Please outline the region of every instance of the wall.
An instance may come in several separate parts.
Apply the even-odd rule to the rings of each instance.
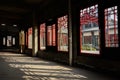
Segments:
[[[73,40],[72,38],[73,42],[72,41],[73,45],[73,64],[81,67],[82,66],[89,68],[95,69],[101,71],[107,71],[116,72],[120,72],[120,60],[119,56],[120,58],[119,51],[120,47],[114,48],[115,47],[109,48],[105,47],[105,41],[104,24],[104,9],[111,6],[117,5],[120,4],[116,1],[112,1],[114,0],[110,1],[108,0],[104,1],[98,0],[100,1],[94,1],[94,0],[90,2],[84,1],[83,2],[78,0],[78,1],[76,0],[72,2],[72,26]],[[86,54],[80,53],[80,45],[79,47],[80,42],[80,38],[79,34],[80,32],[79,30],[80,22],[79,18],[80,20],[80,9],[83,9],[92,5],[96,4],[98,3],[100,11],[99,9],[99,18],[100,34],[100,55]],[[51,60],[58,62],[60,62],[64,63],[69,64],[69,54],[64,52],[53,51],[49,49],[43,51],[39,50],[37,56],[44,59]],[[31,54],[31,50],[28,50],[27,47],[25,53],[30,54]],[[59,17],[57,15],[61,15],[60,13],[54,13],[56,14],[55,18]],[[48,18],[48,14],[46,12],[46,14]],[[51,16],[50,17],[47,19],[51,18]],[[52,17],[53,16],[54,15],[53,13]],[[120,38],[120,33],[119,36]],[[119,30],[120,32],[120,29]]]

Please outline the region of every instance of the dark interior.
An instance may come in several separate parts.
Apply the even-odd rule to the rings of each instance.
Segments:
[[[104,20],[104,9],[113,6],[118,6],[118,40],[120,41],[120,36],[119,31],[120,33],[119,20],[119,14],[120,8],[119,0],[1,0],[0,3],[0,51],[11,51],[19,53],[21,48],[19,42],[19,32],[22,30],[26,32],[30,27],[37,26],[38,30],[38,34],[39,32],[39,25],[44,22],[48,25],[50,25],[54,23],[57,24],[57,18],[59,17],[68,14],[73,16],[71,16],[72,22],[72,36],[73,34],[72,41],[72,48],[73,58],[72,62],[74,66],[83,67],[88,69],[91,68],[96,70],[105,72],[105,71],[109,72],[113,72],[116,73],[120,72],[120,42],[118,47],[105,47],[105,43]],[[93,5],[96,5],[94,4],[98,4],[99,11],[98,13],[99,15],[98,20],[99,18],[100,34],[100,38],[101,36],[100,43],[100,55],[88,54],[82,54],[78,51],[80,51],[79,32],[80,34],[79,28],[80,24],[80,9],[83,9]],[[38,44],[38,50],[36,55],[34,56],[39,57],[48,60],[50,60],[62,63],[69,64],[69,51],[67,52],[61,51],[57,51],[57,46],[52,47],[50,46],[46,46],[46,50],[40,50],[39,47],[39,41]],[[6,36],[11,36],[16,38],[15,45],[8,47],[4,45],[3,44],[3,37],[8,37]],[[27,49],[29,48],[25,45],[22,45],[23,50],[22,54],[26,54],[30,56],[32,56],[32,49]],[[40,40],[38,36],[38,41]],[[71,1],[71,4],[68,2]],[[17,25],[18,26],[13,26],[13,25]],[[3,25],[1,24],[5,24],[5,26]],[[68,12],[72,11],[71,12],[71,13]],[[70,30],[69,33],[71,33]]]

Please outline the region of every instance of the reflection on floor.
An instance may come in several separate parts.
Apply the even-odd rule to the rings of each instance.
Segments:
[[[107,76],[93,72],[78,68],[74,68],[69,66],[65,66],[58,63],[53,62],[49,61],[46,61],[39,58],[33,57],[29,57],[23,54],[14,53],[6,52],[0,52],[0,80],[118,80],[113,77],[109,76]]]

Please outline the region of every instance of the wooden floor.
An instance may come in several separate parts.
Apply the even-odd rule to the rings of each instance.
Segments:
[[[110,76],[95,72],[89,71],[84,69],[76,68],[68,66],[53,62],[49,61],[46,61],[36,57],[30,57],[23,54],[8,52],[0,52],[0,80],[120,80],[120,79],[116,78],[117,77]]]

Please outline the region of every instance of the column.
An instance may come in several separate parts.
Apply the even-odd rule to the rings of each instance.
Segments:
[[[71,0],[68,0],[68,23],[69,29],[68,27],[69,37],[69,64],[71,67],[73,62],[73,58],[72,45],[72,15],[71,4]]]
[[[21,30],[19,34],[19,41],[20,49],[20,53],[24,53],[25,41],[25,34],[23,30]]]

